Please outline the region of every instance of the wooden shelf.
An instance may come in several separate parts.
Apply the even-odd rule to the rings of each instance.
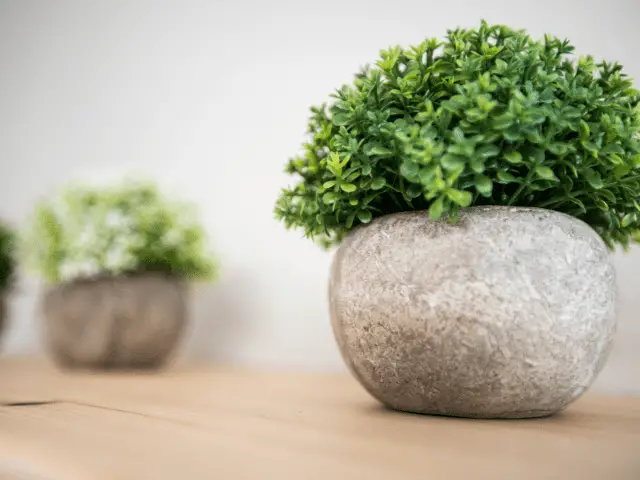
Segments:
[[[346,375],[256,372],[208,367],[177,366],[159,374],[61,374],[44,361],[0,358],[0,479],[133,479],[308,480],[319,479],[536,480],[640,480],[640,399],[586,396],[561,415],[546,419],[518,421],[481,421],[402,414],[383,409]]]

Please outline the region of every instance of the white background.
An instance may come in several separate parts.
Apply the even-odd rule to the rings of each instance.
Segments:
[[[419,0],[225,1],[70,1],[0,0],[0,216],[22,227],[35,201],[72,179],[105,179],[132,172],[155,178],[168,189],[198,203],[224,270],[219,285],[195,287],[193,298],[193,328],[182,354],[203,359],[276,368],[343,369],[329,326],[326,285],[331,256],[274,221],[271,211],[279,189],[290,181],[281,171],[288,157],[296,154],[303,140],[310,105],[323,102],[333,90],[349,80],[359,67],[376,59],[379,49],[395,44],[412,45],[429,36],[443,36],[447,28],[477,25],[480,19],[528,29],[536,38],[546,32],[571,39],[579,52],[622,62],[630,75],[640,79],[640,0],[437,1]],[[620,326],[614,351],[596,389],[640,393],[640,249],[615,257],[620,287]],[[38,283],[26,276],[12,300],[12,325],[3,347],[4,353],[30,353],[40,350],[37,316]]]

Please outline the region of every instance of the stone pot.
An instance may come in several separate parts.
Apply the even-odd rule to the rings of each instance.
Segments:
[[[562,410],[586,391],[602,368],[609,352],[616,323],[616,288],[614,271],[606,245],[590,226],[565,214],[537,208],[475,207],[462,211],[458,223],[431,221],[426,212],[401,213],[378,218],[369,225],[355,229],[339,247],[333,263],[329,289],[332,324],[339,348],[352,373],[369,393],[390,408],[409,412],[479,418],[521,418],[546,416]]]
[[[168,359],[181,339],[186,323],[186,285],[181,279],[159,274],[142,273],[128,276],[104,277],[75,281],[51,287],[45,294],[43,305],[45,321],[44,330],[45,342],[56,363],[62,366],[95,369],[150,369],[162,366]]]

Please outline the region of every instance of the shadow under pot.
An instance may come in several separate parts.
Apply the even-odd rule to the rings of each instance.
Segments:
[[[155,369],[164,365],[176,348],[183,335],[186,323],[186,284],[183,279],[160,274],[140,273],[140,274],[84,279],[53,286],[45,294],[43,305],[45,342],[56,363],[63,367],[89,369]]]

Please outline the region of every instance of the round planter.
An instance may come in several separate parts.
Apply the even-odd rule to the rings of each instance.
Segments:
[[[43,305],[45,320],[45,341],[56,363],[66,367],[101,369],[147,369],[160,367],[167,361],[182,337],[186,322],[186,284],[180,279],[158,274],[143,273],[129,276],[103,277],[66,283],[52,287],[45,294]]]
[[[339,247],[333,263],[329,290],[332,324],[341,353],[353,374],[370,394],[390,408],[410,412],[480,418],[521,418],[545,416],[558,412],[578,398],[593,382],[608,356],[616,321],[616,295],[615,276],[608,250],[596,232],[579,220],[560,213],[536,208],[478,207],[463,210],[457,223],[431,221],[425,211],[388,215],[353,231]]]

